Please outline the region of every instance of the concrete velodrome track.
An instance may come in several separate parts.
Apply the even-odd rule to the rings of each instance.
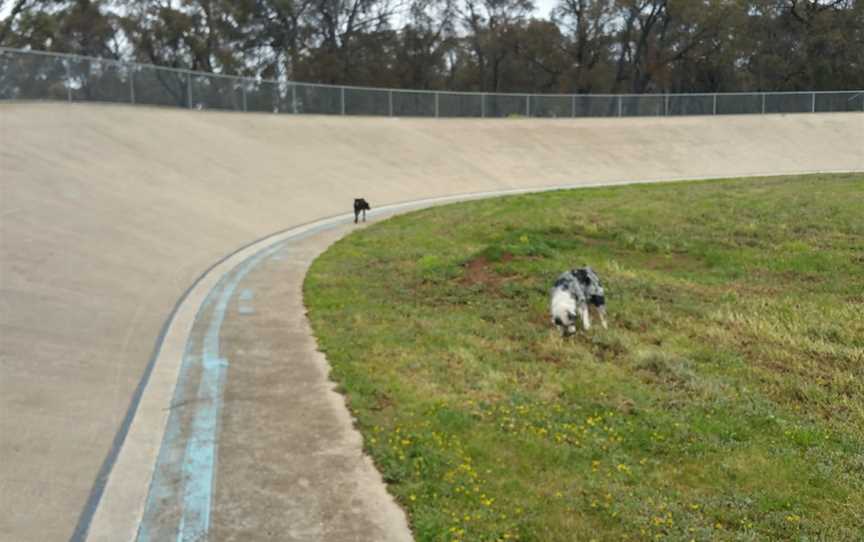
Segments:
[[[75,539],[140,540],[195,539],[204,529],[219,540],[398,540],[407,537],[403,515],[387,498],[336,395],[328,389],[325,363],[316,353],[302,311],[300,283],[311,259],[347,230],[344,217],[354,196],[364,196],[376,206],[456,195],[634,181],[833,171],[864,171],[864,114],[553,120],[467,120],[281,116],[90,105],[3,102],[0,113],[0,541],[47,541]],[[238,249],[279,232],[285,232],[235,254]]]

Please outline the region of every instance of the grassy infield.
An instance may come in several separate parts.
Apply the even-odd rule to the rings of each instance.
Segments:
[[[864,175],[840,175],[688,183],[565,191],[452,205],[401,216],[348,236],[316,261],[304,289],[314,328],[355,413],[366,446],[409,515],[417,540],[863,540],[864,526]],[[547,289],[560,271],[585,263],[592,265],[606,282],[611,325],[562,341],[548,324]]]

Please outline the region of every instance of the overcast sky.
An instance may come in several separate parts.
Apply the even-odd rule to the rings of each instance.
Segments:
[[[548,18],[551,10],[553,9],[557,2],[557,0],[533,0],[536,6],[536,10],[535,12],[538,17],[544,18]]]

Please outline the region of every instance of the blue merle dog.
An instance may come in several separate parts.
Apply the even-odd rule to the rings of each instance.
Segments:
[[[588,307],[589,303],[595,307],[600,318],[603,329],[607,329],[606,308],[604,290],[598,276],[591,268],[586,266],[562,273],[555,282],[551,292],[550,309],[553,323],[559,328],[563,336],[567,336],[576,332],[576,325],[577,315],[581,320],[583,329],[590,330],[590,321]]]

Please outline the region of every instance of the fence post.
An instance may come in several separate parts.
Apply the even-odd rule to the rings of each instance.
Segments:
[[[296,85],[292,83],[291,88],[292,109],[292,113],[296,115],[297,113],[297,106],[296,89]]]
[[[618,116],[621,117],[622,115],[622,96],[620,95],[618,95]]]
[[[345,115],[345,87],[340,87],[341,103],[341,115]]]
[[[663,116],[668,116],[668,111],[669,95],[665,93],[664,97],[663,108]]]
[[[485,109],[486,109],[485,104],[486,100],[485,99],[486,95],[485,93],[481,93],[481,118],[485,118],[486,114]]]
[[[128,64],[129,76],[130,98],[130,102],[133,106],[136,102],[135,96],[134,79],[134,66]]]
[[[246,112],[248,111],[247,106],[247,96],[246,81],[245,77],[240,79],[241,83],[242,97],[242,101],[243,111]]]
[[[434,94],[435,100],[435,117],[439,119],[439,97],[440,93],[436,91]]]
[[[67,59],[63,61],[64,64],[66,76],[67,99],[68,103],[72,101],[72,89],[71,84],[72,80],[70,63]]]
[[[576,96],[575,93],[572,97],[572,104],[571,106],[572,118],[576,118]]]
[[[763,91],[762,96],[762,104],[761,102],[762,109],[761,113],[764,114],[765,114],[766,110],[766,95]]]
[[[815,91],[813,92],[812,92],[811,111],[811,113],[815,113],[816,95]]]
[[[192,74],[187,71],[187,106],[190,110],[193,108],[192,85]]]
[[[530,112],[530,95],[526,95],[526,117],[529,117],[529,119],[531,115]]]
[[[718,97],[716,93],[713,96],[713,115],[717,115],[717,103]]]
[[[392,117],[393,115],[393,91],[389,89],[388,94],[388,100],[389,116]]]

